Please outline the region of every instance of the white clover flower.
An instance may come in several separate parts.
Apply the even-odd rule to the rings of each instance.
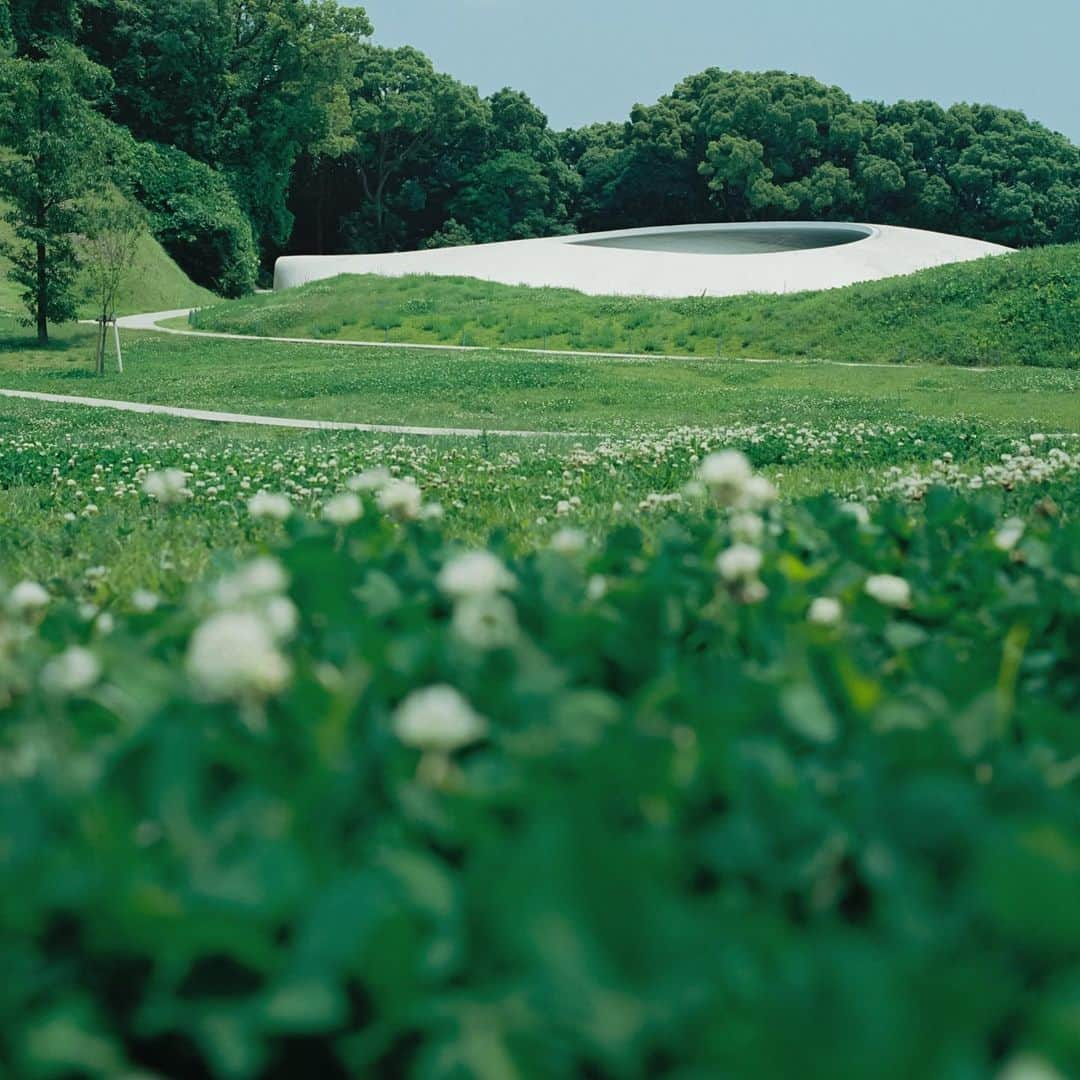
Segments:
[[[271,694],[283,688],[289,677],[289,664],[276,647],[271,628],[263,619],[251,612],[224,612],[212,616],[197,628],[190,641],[186,661],[187,672],[193,683],[208,697],[218,700],[225,700],[253,694]]]
[[[377,504],[382,511],[400,521],[413,520],[419,517],[422,507],[422,492],[415,482],[407,479],[403,480],[394,479],[388,482],[377,492]]]
[[[912,597],[911,587],[905,579],[892,575],[883,574],[870,576],[865,583],[865,592],[873,599],[886,606],[897,608],[905,608],[910,606]]]
[[[443,567],[437,578],[437,585],[443,593],[455,599],[472,596],[491,595],[503,590],[513,589],[517,581],[497,557],[486,551],[474,551],[455,557]]]
[[[720,452],[709,454],[700,465],[697,476],[713,496],[722,503],[730,505],[736,501],[753,474],[750,462],[742,452],[735,450],[727,450]]]
[[[358,495],[352,492],[342,492],[328,501],[323,508],[322,516],[327,521],[340,527],[346,526],[360,519],[363,513],[363,505]]]
[[[1038,1056],[1025,1053],[1013,1058],[999,1074],[997,1080],[1065,1080],[1065,1076],[1047,1060]]]
[[[765,529],[764,522],[761,517],[753,513],[746,512],[737,514],[731,518],[731,531],[733,536],[737,541],[748,544],[758,544],[763,537]]]
[[[44,690],[48,693],[60,696],[69,696],[81,693],[93,687],[101,676],[101,666],[96,656],[87,649],[77,646],[71,646],[62,653],[48,662],[41,671],[41,683]]]
[[[217,583],[215,590],[216,602],[223,607],[231,607],[244,604],[256,599],[272,596],[282,593],[288,587],[288,578],[284,569],[276,559],[268,556],[261,556],[251,561]]]
[[[373,491],[378,491],[392,481],[392,474],[384,467],[377,467],[363,472],[350,478],[345,485],[352,492]]]
[[[596,574],[591,576],[587,584],[586,593],[589,600],[596,601],[602,599],[606,594],[608,590],[608,584],[607,579],[602,575]]]
[[[292,512],[292,504],[288,495],[281,493],[273,493],[261,491],[249,499],[247,503],[248,512],[253,518],[279,521],[286,521]]]
[[[585,532],[579,529],[569,528],[562,528],[551,537],[550,545],[553,550],[566,556],[571,556],[581,553],[587,545],[587,536]]]
[[[279,596],[272,596],[263,607],[262,612],[273,635],[279,641],[286,640],[294,635],[299,621],[299,614],[295,605],[287,597]]]
[[[841,603],[836,598],[823,596],[814,599],[810,606],[806,619],[812,624],[825,627],[834,627],[842,620],[843,610]]]
[[[186,475],[184,471],[176,468],[170,468],[149,473],[143,480],[142,488],[145,493],[165,506],[181,501],[190,494],[186,488]]]
[[[141,614],[149,614],[156,610],[160,602],[160,598],[152,591],[140,588],[135,590],[131,596],[131,605],[134,610]]]
[[[504,596],[494,594],[465,597],[455,603],[452,621],[453,631],[460,639],[478,649],[496,649],[511,646],[518,639],[518,626],[514,605]]]
[[[8,596],[9,606],[16,612],[24,613],[37,611],[47,606],[50,601],[50,596],[46,589],[36,582],[27,580],[19,583],[12,588]]]
[[[759,573],[763,562],[762,552],[758,548],[745,544],[736,544],[720,553],[716,560],[716,567],[722,578],[730,582],[751,580]]]
[[[487,721],[475,711],[466,699],[455,688],[442,684],[411,692],[394,713],[393,726],[395,734],[406,745],[441,754],[449,754],[482,738],[488,730]]]
[[[1015,517],[1007,519],[993,537],[994,546],[1004,552],[1012,551],[1023,537],[1025,530],[1025,523],[1020,519]]]
[[[743,508],[753,510],[762,510],[774,504],[780,496],[774,484],[766,477],[759,475],[752,475],[743,485],[741,492],[736,499],[737,505]]]

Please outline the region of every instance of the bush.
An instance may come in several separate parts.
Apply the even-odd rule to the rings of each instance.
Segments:
[[[490,554],[461,562],[436,525],[416,522],[416,490],[400,482],[368,495],[331,499],[323,523],[293,517],[274,555],[192,590],[184,602],[102,624],[57,601],[42,616],[32,590],[9,594],[0,683],[9,700],[0,735],[0,943],[7,975],[0,993],[0,1063],[20,1078],[157,1072],[168,1076],[789,1077],[985,1076],[1020,1058],[1080,1071],[1080,1042],[1072,1017],[1080,952],[1080,818],[1075,794],[1080,698],[1080,528],[1040,516],[1002,531],[998,502],[932,490],[921,508],[888,502],[871,516],[827,499],[761,513],[686,510],[661,526],[654,546],[626,527],[593,546],[566,532],[551,549],[516,559],[493,537]],[[709,477],[719,491],[744,482],[729,460]],[[166,476],[152,486],[182,498],[182,481]]]
[[[141,142],[135,146],[131,159],[132,183],[135,194],[151,214],[151,226],[156,237],[170,255],[195,282],[223,296],[236,297],[252,292],[257,281],[258,259],[250,223],[224,177],[206,165],[171,147]]]

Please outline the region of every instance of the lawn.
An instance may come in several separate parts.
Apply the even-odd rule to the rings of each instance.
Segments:
[[[126,334],[126,374],[93,377],[88,334],[72,330],[45,354],[15,345],[0,354],[0,386],[261,414],[381,423],[603,433],[764,419],[816,423],[824,418],[850,421],[966,417],[1020,431],[1080,431],[1080,371],[1017,368],[978,372],[942,367],[857,368],[814,363],[760,364],[718,359],[633,361],[506,354],[495,352],[456,353],[193,339],[141,333]]]
[[[274,294],[221,303],[199,311],[193,322],[202,329],[275,336],[691,355],[789,358],[806,357],[861,362],[1080,367],[1080,246],[1069,244],[923,271],[917,274],[835,290],[791,295],[671,300],[588,296],[568,290],[515,287],[463,278],[346,276]]]
[[[1080,664],[1080,371],[1016,366],[978,372],[943,366],[847,367],[710,358],[641,361],[297,345],[126,334],[126,374],[91,375],[88,330],[69,326],[46,351],[15,341],[0,353],[0,386],[292,416],[558,431],[541,437],[428,438],[256,428],[0,398],[0,950],[11,976],[0,991],[0,1021],[15,1076],[444,1077],[715,1075],[786,1077],[795,1059],[814,1080],[1011,1075],[1070,1076],[1080,1069],[1075,1017],[1080,867]]]

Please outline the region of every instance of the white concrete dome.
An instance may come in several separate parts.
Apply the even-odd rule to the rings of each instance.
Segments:
[[[926,268],[1007,253],[1009,248],[973,239],[902,227],[830,222],[781,222],[767,223],[711,224],[625,230],[390,254],[281,257],[275,267],[275,290],[344,274],[465,276],[512,285],[563,287],[595,295],[634,295],[660,297],[726,296],[750,293],[782,293],[833,288],[910,273]]]

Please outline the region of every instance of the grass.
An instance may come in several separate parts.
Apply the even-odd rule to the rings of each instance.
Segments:
[[[1080,431],[1080,371],[1007,368],[979,373],[943,367],[857,368],[815,364],[758,364],[718,359],[630,362],[613,359],[523,356],[480,352],[462,354],[184,338],[142,333],[126,334],[126,373],[95,378],[91,373],[90,338],[80,327],[67,330],[52,350],[41,353],[16,344],[0,354],[0,386],[252,413],[351,421],[556,431],[664,430],[683,425],[713,425],[734,420],[789,419],[818,424],[823,418],[879,421],[928,417],[969,417],[1019,430]]]
[[[685,355],[703,357],[824,358],[853,362],[928,362],[975,366],[1015,365],[1080,368],[1080,244],[1046,248],[928,270],[914,275],[835,290],[788,295],[672,300],[589,296],[568,290],[511,286],[454,277],[348,275],[285,292],[220,303],[195,313],[194,324],[202,329],[271,336]]]
[[[726,424],[659,434],[630,434],[610,439],[415,438],[297,431],[213,424],[0,398],[0,580],[38,579],[81,592],[88,568],[108,566],[110,595],[127,596],[138,587],[171,594],[202,575],[215,559],[257,548],[270,533],[246,516],[246,500],[258,490],[284,490],[300,505],[317,506],[362,470],[384,465],[413,478],[445,507],[447,535],[476,544],[498,530],[519,550],[543,545],[557,529],[569,524],[599,536],[622,525],[659,526],[672,506],[656,499],[678,494],[693,474],[696,461],[713,448],[740,446],[790,500],[825,493],[871,500],[895,485],[893,469],[911,478],[935,473],[934,462],[950,459],[969,474],[993,467],[1017,442],[998,424],[927,417],[905,423],[882,407],[877,422],[842,414],[823,404],[815,421],[730,418]],[[189,472],[194,499],[164,515],[141,495],[141,473],[169,466]],[[1043,486],[1018,484],[1007,496],[1013,509],[1031,505],[1045,494]],[[1076,513],[1080,502],[1059,479],[1055,499],[1062,513]],[[1073,439],[1053,441],[1073,453]]]
[[[213,293],[193,283],[169,256],[153,236],[147,232],[140,239],[133,265],[122,289],[117,312],[122,315],[207,304],[217,300]],[[28,343],[21,341],[29,332],[20,327],[19,320],[25,316],[25,309],[20,296],[20,288],[6,276],[11,263],[0,255],[0,339],[8,348],[16,341],[21,347]],[[77,283],[80,313],[84,317],[94,317],[91,287],[84,274]],[[0,245],[11,240],[12,234],[10,225],[0,219]]]

